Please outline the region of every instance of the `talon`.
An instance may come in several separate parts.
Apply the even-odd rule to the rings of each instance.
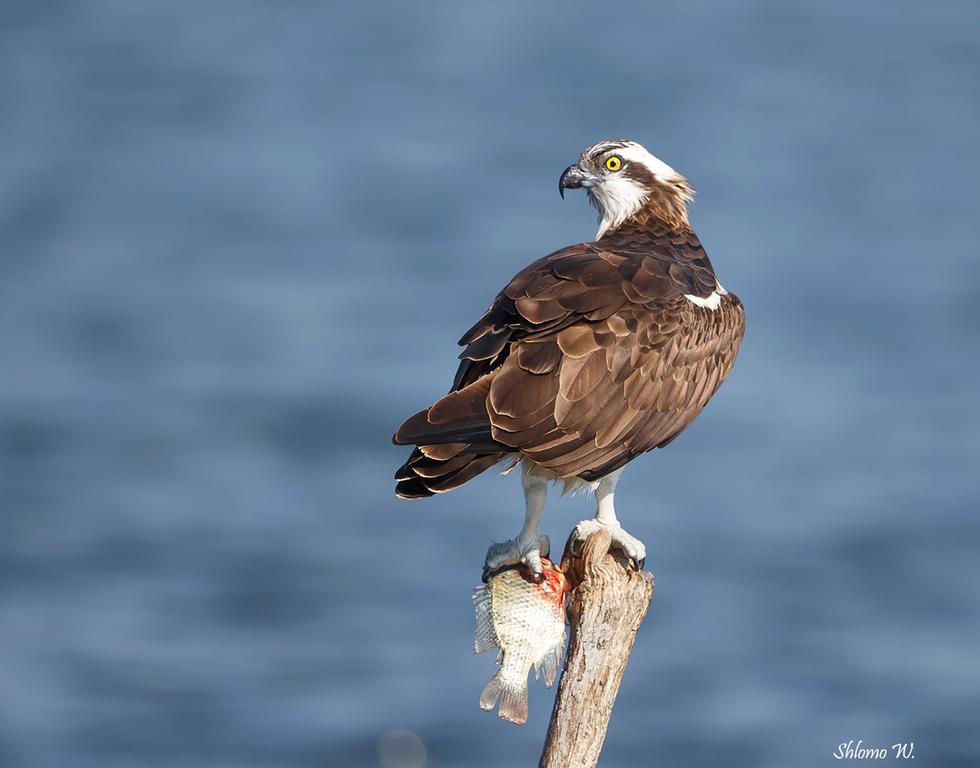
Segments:
[[[484,567],[484,582],[488,578],[490,573],[506,566],[511,565],[524,564],[535,578],[540,581],[543,577],[543,567],[541,563],[542,555],[546,556],[550,549],[550,542],[547,536],[541,536],[526,540],[516,539],[493,544],[488,549]]]
[[[607,528],[611,536],[611,546],[618,548],[638,570],[642,570],[646,557],[646,552],[644,544],[624,530],[618,523],[614,525],[607,525],[594,518],[579,523],[575,528],[572,535],[580,550],[581,543],[593,533],[601,528]],[[573,545],[572,551],[574,555],[576,551]]]
[[[538,551],[531,551],[523,559],[524,564],[528,567],[535,579],[540,579],[543,575],[543,570]]]

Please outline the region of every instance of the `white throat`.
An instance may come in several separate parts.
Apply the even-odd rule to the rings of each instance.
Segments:
[[[643,208],[648,198],[648,193],[629,179],[623,176],[606,179],[599,185],[588,189],[589,199],[599,212],[599,226],[595,240],[599,239],[607,232],[618,227],[624,222]]]

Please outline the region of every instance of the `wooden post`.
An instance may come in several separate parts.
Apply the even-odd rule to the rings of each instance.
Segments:
[[[616,550],[610,554],[610,537],[608,531],[600,530],[593,534],[573,553],[571,538],[566,546],[561,566],[572,587],[567,612],[571,629],[569,644],[539,768],[594,768],[598,762],[611,713],[638,629],[645,616],[652,597],[655,580],[649,572],[639,571]]]

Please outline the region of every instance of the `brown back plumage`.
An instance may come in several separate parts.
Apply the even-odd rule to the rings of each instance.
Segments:
[[[724,293],[716,310],[694,305],[684,294],[707,298],[717,287],[715,275],[701,244],[690,229],[672,229],[644,221],[622,227],[596,242],[567,247],[532,264],[514,278],[459,343],[465,347],[451,393],[404,423],[394,435],[394,443],[418,446],[396,475],[398,496],[417,498],[456,488],[510,454],[518,453],[560,476],[594,480],[626,464],[637,455],[668,443],[694,420],[732,368],[745,327],[741,302],[733,295]]]

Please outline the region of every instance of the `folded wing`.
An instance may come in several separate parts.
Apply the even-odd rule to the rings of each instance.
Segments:
[[[407,421],[394,436],[395,443],[420,446],[399,471],[399,491],[438,492],[471,479],[477,458],[482,471],[509,453],[518,452],[557,474],[593,480],[620,467],[640,453],[666,444],[692,422],[731,370],[745,325],[740,301],[726,293],[715,310],[693,304],[685,295],[708,296],[718,287],[709,262],[693,234],[642,233],[630,239],[573,246],[539,260],[517,275],[460,341],[465,347],[451,393]],[[426,478],[445,469],[452,475]]]

